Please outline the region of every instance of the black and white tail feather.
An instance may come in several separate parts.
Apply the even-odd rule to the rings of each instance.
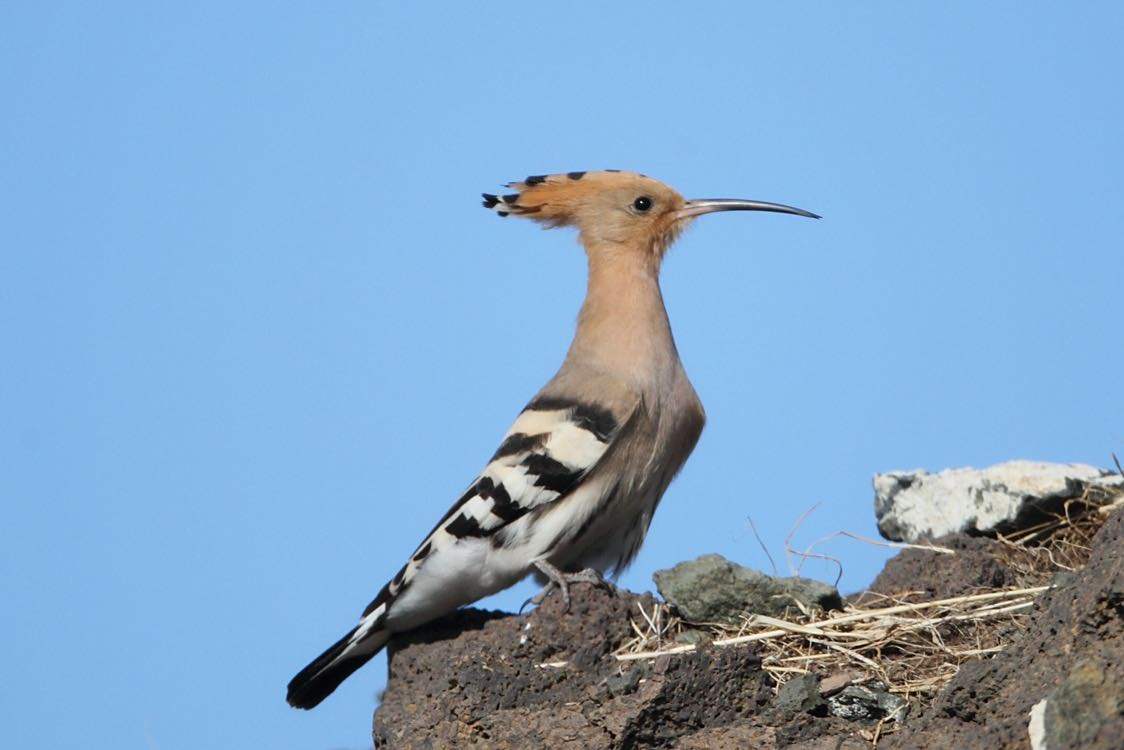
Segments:
[[[379,652],[389,639],[389,634],[384,629],[362,636],[358,635],[361,627],[357,626],[298,673],[288,684],[287,702],[293,707],[307,709],[315,707],[329,695],[348,677],[365,664]]]
[[[534,561],[548,557],[586,528],[608,493],[597,486],[580,493],[583,482],[620,432],[620,420],[607,409],[564,398],[538,397],[521,413],[486,467],[466,493],[462,495],[404,565],[365,610],[357,626],[298,673],[288,685],[287,702],[296,708],[314,708],[384,647],[393,632],[406,631],[517,582],[531,571]]]

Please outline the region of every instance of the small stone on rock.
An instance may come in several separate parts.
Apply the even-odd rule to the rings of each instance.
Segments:
[[[904,699],[887,692],[879,687],[869,687],[852,685],[845,688],[836,695],[828,698],[828,706],[831,714],[847,720],[865,722],[876,721],[887,718],[900,722],[905,719],[909,711],[909,705]]]
[[[821,715],[825,714],[826,705],[820,693],[820,681],[818,676],[814,674],[804,674],[791,679],[784,683],[781,687],[774,702],[774,706],[786,720],[802,713]]]
[[[854,674],[847,672],[834,673],[822,679],[819,686],[820,694],[825,697],[831,696],[840,691],[852,683],[855,678]]]
[[[681,563],[670,569],[657,571],[653,577],[660,594],[677,609],[682,617],[688,621],[738,624],[747,614],[762,614],[780,617],[790,608],[796,608],[796,602],[808,609],[817,608],[825,610],[842,608],[842,601],[836,588],[823,583],[800,577],[778,578],[735,564],[716,553]]]
[[[674,640],[677,644],[702,646],[710,643],[712,639],[708,634],[703,631],[695,629],[687,629],[675,635]]]
[[[606,685],[611,696],[617,696],[630,694],[636,690],[642,677],[642,669],[638,668],[634,668],[622,674],[611,675],[606,681]]]

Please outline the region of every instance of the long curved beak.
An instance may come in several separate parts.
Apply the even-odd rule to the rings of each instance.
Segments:
[[[816,219],[822,218],[820,216],[805,210],[782,204],[760,201],[736,199],[697,199],[687,201],[684,207],[676,213],[678,219],[685,219],[708,213],[722,211],[761,211],[791,214]]]

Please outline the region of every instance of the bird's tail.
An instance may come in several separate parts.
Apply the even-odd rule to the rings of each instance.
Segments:
[[[288,684],[287,701],[294,708],[310,709],[316,706],[335,690],[343,681],[377,654],[387,642],[390,634],[386,629],[372,628],[366,617],[363,622],[329,648],[298,673]]]

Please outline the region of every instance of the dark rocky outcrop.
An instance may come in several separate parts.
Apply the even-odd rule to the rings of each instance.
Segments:
[[[610,748],[670,746],[672,742],[687,742],[683,747],[745,747],[744,738],[772,736],[752,718],[772,699],[772,691],[754,649],[709,650],[646,662],[618,663],[609,655],[631,635],[630,615],[637,616],[636,602],[651,608],[654,600],[577,584],[572,588],[572,609],[564,613],[561,598],[554,595],[530,615],[512,616],[467,609],[392,644],[390,655],[390,681],[375,719],[374,733],[377,747],[414,748],[477,746],[495,748]],[[727,735],[741,744],[721,745]]]
[[[880,749],[905,750],[916,748],[1031,748],[1031,712],[1037,716],[1034,750],[1119,748],[1124,737],[1124,512],[1111,513],[1090,543],[1092,553],[1083,569],[1055,577],[1056,588],[1040,595],[1023,627],[1012,631],[1010,647],[995,656],[970,662],[924,707],[908,705],[872,684],[852,685],[842,675],[810,675],[789,681],[779,695],[760,665],[760,654],[753,646],[713,647],[703,638],[698,650],[645,661],[617,662],[611,654],[634,635],[629,619],[639,619],[638,604],[650,612],[655,600],[649,595],[615,594],[585,585],[574,586],[572,610],[564,614],[560,598],[552,595],[538,610],[518,616],[467,609],[391,643],[389,685],[375,717],[375,741],[379,748],[789,748],[799,750],[867,748],[877,725]],[[909,549],[891,560],[871,588],[883,594],[916,589],[940,598],[1016,584],[1016,572],[1006,566],[993,540],[956,535],[939,540],[957,555]]]
[[[954,747],[967,749],[1030,748],[1028,728],[1030,710],[1045,697],[1045,749],[1079,748],[1116,750],[1124,744],[1124,512],[1113,513],[1093,539],[1092,554],[1086,566],[1075,575],[1062,577],[1057,587],[1040,596],[1029,628],[1014,645],[991,659],[966,663],[925,713],[907,723],[904,731],[887,739],[885,748]]]
[[[922,592],[932,598],[942,599],[970,593],[978,589],[993,589],[1016,585],[1018,581],[1015,572],[1004,563],[999,542],[990,538],[954,534],[937,539],[933,545],[956,551],[955,556],[928,550],[908,549],[903,551],[886,565],[868,589],[869,593],[892,594],[908,591]]]

